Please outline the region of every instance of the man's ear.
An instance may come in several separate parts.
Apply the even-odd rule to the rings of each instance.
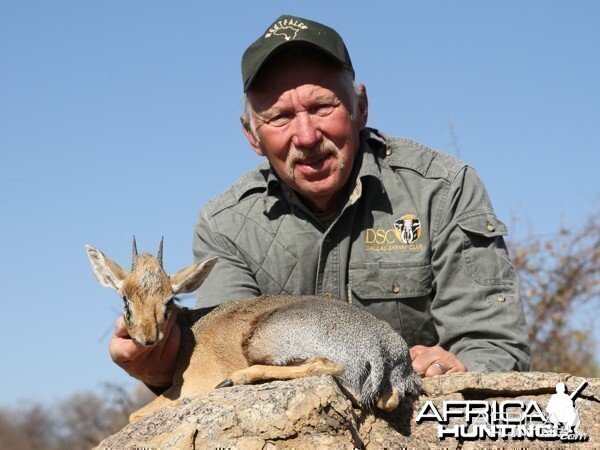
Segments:
[[[250,127],[250,123],[243,117],[240,117],[243,132],[255,152],[260,156],[265,156],[264,152],[257,137],[252,131]]]
[[[196,263],[189,266],[170,276],[170,278],[174,295],[182,293],[189,293],[194,291],[199,288],[210,272],[217,261],[219,257],[214,257],[212,258],[200,263]]]
[[[105,256],[102,252],[92,246],[86,245],[86,251],[92,267],[94,275],[101,285],[120,291],[124,280],[127,276],[127,273],[117,264],[109,258]]]
[[[368,99],[366,86],[363,84],[359,84],[361,92],[358,96],[358,107],[357,118],[359,126],[361,130],[366,126],[368,117]]]

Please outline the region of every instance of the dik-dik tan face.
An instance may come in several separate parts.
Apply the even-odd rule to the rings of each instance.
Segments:
[[[175,299],[170,280],[156,259],[150,255],[139,255],[137,259],[134,269],[124,280],[119,293],[123,300],[123,314],[128,331],[131,337],[139,343],[148,346],[154,345],[161,340],[171,311],[171,307]]]
[[[162,244],[158,259],[149,254],[138,255],[134,245],[134,252],[132,264],[132,270],[129,274],[113,261],[96,248],[86,245],[88,256],[95,276],[102,285],[116,290],[122,298],[123,304],[123,315],[128,332],[132,339],[142,345],[152,346],[160,342],[171,312],[172,306],[178,294],[192,292],[200,286],[218,259],[213,258],[203,262],[193,264],[169,277],[162,268]]]

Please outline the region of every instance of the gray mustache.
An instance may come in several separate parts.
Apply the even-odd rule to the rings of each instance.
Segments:
[[[340,150],[332,141],[323,137],[323,141],[318,145],[308,149],[298,150],[292,143],[287,159],[287,168],[290,178],[294,179],[294,166],[298,163],[304,163],[304,162],[317,160],[328,156],[333,155],[339,160],[340,160]],[[340,161],[340,168],[343,169],[343,165]]]

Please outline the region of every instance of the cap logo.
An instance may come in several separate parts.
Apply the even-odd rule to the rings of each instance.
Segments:
[[[265,39],[274,36],[282,36],[286,41],[293,40],[297,37],[297,33],[301,30],[305,30],[309,27],[302,22],[294,19],[285,19],[277,22],[271,26],[265,35]]]

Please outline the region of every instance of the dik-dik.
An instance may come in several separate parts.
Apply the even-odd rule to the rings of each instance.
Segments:
[[[333,375],[368,408],[374,405],[383,410],[390,411],[397,407],[404,396],[419,394],[421,379],[413,372],[406,342],[388,324],[345,302],[311,296],[264,296],[227,302],[207,314],[196,310],[178,307],[174,302],[178,294],[193,292],[199,287],[217,262],[217,258],[194,264],[170,276],[165,273],[162,262],[163,245],[162,240],[156,258],[149,254],[138,254],[134,238],[131,272],[127,272],[96,248],[86,246],[94,274],[102,285],[115,289],[122,298],[125,323],[130,336],[141,345],[154,346],[161,340],[172,309],[178,308],[176,320],[182,330],[180,347],[173,387],[130,417],[132,421],[164,406],[177,403],[180,399],[204,394],[218,387],[247,384],[263,380],[284,380],[323,374]]]

